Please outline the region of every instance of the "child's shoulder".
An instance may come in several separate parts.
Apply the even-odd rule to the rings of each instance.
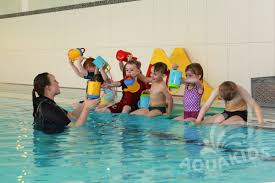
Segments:
[[[160,83],[160,85],[167,88],[167,85],[165,81],[163,79]]]
[[[166,85],[165,81],[161,81],[157,83],[152,83],[156,85],[154,86],[156,86],[161,89],[168,89],[167,85]]]

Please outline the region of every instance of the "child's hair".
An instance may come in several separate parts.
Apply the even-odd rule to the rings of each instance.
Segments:
[[[161,74],[165,74],[167,71],[167,65],[161,62],[158,62],[153,65],[154,69],[154,72],[160,72]]]
[[[104,82],[103,78],[101,74],[95,74],[92,80],[95,81],[103,83]]]
[[[140,61],[130,60],[124,65],[126,66],[128,64],[132,65],[136,65],[136,66],[139,70],[141,67],[141,62]]]
[[[189,64],[186,68],[185,71],[186,72],[189,70],[193,72],[193,73],[197,75],[201,75],[200,80],[203,80],[203,71],[202,66],[198,63],[193,63]]]
[[[128,64],[132,65],[136,65],[136,66],[140,71],[141,67],[141,62],[136,60],[130,60],[124,65],[123,70],[123,76],[127,75],[126,74],[126,65]]]
[[[230,81],[226,81],[222,83],[219,87],[219,94],[225,101],[229,101],[233,99],[236,95],[238,91],[237,89],[237,85],[234,82]]]
[[[93,67],[95,67],[95,64],[93,62],[95,59],[91,57],[87,58],[83,64],[83,68],[87,68],[88,66]]]

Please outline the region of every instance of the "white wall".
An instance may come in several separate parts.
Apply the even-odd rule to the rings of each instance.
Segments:
[[[0,76],[0,82],[31,84],[35,74],[45,71],[55,74],[61,86],[76,87],[85,87],[85,82],[75,76],[66,60],[67,49],[78,47],[84,47],[88,50],[86,56],[90,55],[95,56],[100,55],[109,61],[115,79],[121,79],[121,74],[118,70],[118,62],[115,58],[115,54],[118,49],[125,49],[132,52],[141,59],[143,72],[146,70],[154,48],[163,48],[169,56],[174,47],[184,47],[192,60],[202,64],[205,74],[205,78],[211,85],[216,86],[223,80],[232,80],[240,83],[250,90],[250,78],[254,77],[275,75],[275,63],[274,59],[275,47],[274,35],[275,19],[275,0],[145,0],[133,2],[52,13],[4,19],[0,19],[0,33],[1,37],[0,46],[1,59]]]
[[[15,13],[21,12],[21,0],[17,0],[7,1],[2,0],[1,2],[0,0],[0,15],[6,14]]]

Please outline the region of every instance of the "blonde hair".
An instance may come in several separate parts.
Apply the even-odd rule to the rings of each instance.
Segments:
[[[226,81],[222,83],[219,87],[219,94],[225,101],[229,101],[233,99],[237,94],[238,92],[238,88],[236,84],[234,82],[230,81]]]

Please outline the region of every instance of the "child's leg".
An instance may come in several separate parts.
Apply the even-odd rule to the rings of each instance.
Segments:
[[[149,110],[145,108],[141,108],[143,109],[139,109],[132,112],[129,114],[140,115],[144,115],[149,112]]]
[[[111,106],[113,104],[109,103],[103,103],[105,104],[100,104],[100,105],[96,107],[96,111],[103,108],[107,107],[107,108]]]
[[[103,108],[104,112],[119,113],[121,113],[123,110],[124,104],[121,102],[117,102],[119,103],[116,103],[112,105],[109,107],[105,107]],[[130,106],[129,107],[131,110]],[[99,110],[101,110],[100,108]]]
[[[233,116],[223,121],[221,124],[229,125],[232,124],[242,124],[246,122],[239,116],[235,115],[236,116]]]
[[[97,112],[101,112],[110,113],[111,112],[109,108],[108,107],[104,107],[102,108],[97,108],[96,110]]]
[[[183,115],[176,117],[171,120],[184,121],[185,120]]]
[[[223,115],[221,114],[216,114],[216,115],[209,117],[204,120],[203,119],[203,123],[220,123],[224,121],[225,119]]]
[[[127,105],[123,106],[122,114],[123,113],[129,113],[131,110],[131,106]]]
[[[164,114],[159,110],[155,109],[150,111],[146,114],[144,115],[150,117],[158,116]]]
[[[195,118],[189,117],[191,118],[187,118],[183,120],[186,122],[193,122],[197,119]]]
[[[178,117],[171,119],[174,120],[187,122],[192,122],[196,120],[196,118],[184,118],[183,114],[182,116],[178,116]]]

